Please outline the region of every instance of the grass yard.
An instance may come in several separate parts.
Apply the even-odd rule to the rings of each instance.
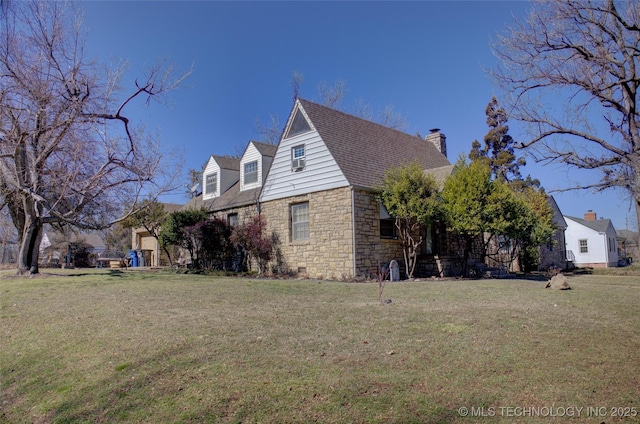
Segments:
[[[184,423],[465,423],[558,422],[593,423],[640,422],[640,276],[585,275],[570,277],[571,291],[543,290],[544,282],[516,280],[437,281],[389,283],[382,296],[393,303],[380,305],[377,284],[246,279],[136,271],[55,270],[56,274],[30,279],[0,274],[0,364],[1,376],[0,423]]]

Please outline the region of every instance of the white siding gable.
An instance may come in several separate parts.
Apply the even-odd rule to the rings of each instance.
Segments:
[[[238,181],[239,175],[239,171],[221,168],[220,166],[214,157],[210,157],[202,176],[203,200],[212,199],[218,197]],[[207,177],[213,173],[217,173],[217,182],[215,191],[211,192],[208,192],[206,187]]]
[[[600,233],[573,220],[569,217],[564,217],[568,227],[565,232],[565,236],[567,245],[567,251],[572,251],[575,257],[575,263],[579,266],[582,264],[609,264],[609,266],[616,266],[618,261],[616,235],[615,230],[611,224],[608,225],[606,232]],[[580,240],[586,240],[587,252],[581,252]]]
[[[348,186],[349,184],[327,147],[309,119],[299,102],[296,102],[284,132],[283,138],[288,134],[293,118],[298,110],[304,115],[308,122],[311,130],[280,141],[270,170],[264,185],[261,196],[261,201],[266,201]],[[304,145],[304,167],[298,170],[292,168],[293,153],[291,148]]]
[[[250,142],[245,151],[240,162],[240,191],[257,188],[262,185],[263,171],[268,165],[270,158],[264,158],[252,142]],[[245,169],[247,164],[250,164],[255,162],[257,166],[257,175],[254,182],[245,183]]]
[[[210,199],[220,196],[220,168],[214,158],[210,158],[207,164],[203,173],[202,178],[203,200]],[[215,173],[217,176],[217,182],[216,187],[214,192],[208,190],[207,183],[207,177]]]

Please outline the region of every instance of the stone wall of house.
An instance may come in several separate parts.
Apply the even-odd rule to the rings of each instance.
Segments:
[[[351,197],[351,189],[345,187],[297,196],[284,198],[261,203],[261,213],[267,218],[267,231],[278,235],[277,254],[280,258],[280,266],[284,269],[314,278],[340,279],[353,277],[353,251]],[[310,237],[306,240],[293,241],[291,233],[291,206],[302,202],[309,202],[309,221]]]
[[[356,210],[356,276],[363,276],[367,278],[375,278],[379,271],[379,267],[388,263],[394,259],[398,262],[402,279],[406,277],[405,265],[401,243],[397,240],[380,238],[380,214],[378,201],[372,193],[361,190],[354,190]],[[428,277],[432,276],[443,277],[458,276],[462,274],[463,251],[459,238],[454,234],[447,231],[445,223],[439,222],[433,225],[432,230],[434,253],[429,255],[423,251],[418,251],[418,261],[414,273],[414,277]],[[473,263],[480,261],[482,256],[482,242],[481,238],[475,238],[472,244],[469,261]]]
[[[522,271],[521,266],[520,255],[521,249],[519,245],[513,246],[513,244],[503,241],[503,245],[501,247],[498,237],[485,232],[484,236],[485,242],[487,246],[485,260],[486,265],[491,268],[496,268],[507,272],[514,273]]]
[[[379,204],[374,194],[365,190],[353,189],[353,198],[355,209],[355,222],[352,213],[352,189],[346,187],[264,202],[260,206],[260,211],[266,217],[268,234],[275,233],[279,241],[276,251],[277,261],[272,262],[272,267],[278,266],[282,273],[288,271],[314,278],[341,279],[359,278],[376,278],[381,266],[388,265],[394,258],[400,266],[401,278],[405,276],[403,253],[399,240],[380,238],[380,215]],[[444,224],[440,223],[434,227],[436,255],[420,254],[415,277],[436,276],[448,277],[462,275],[462,248],[459,238],[446,230]],[[309,202],[309,217],[310,239],[293,241],[291,234],[291,205]],[[477,238],[473,244],[469,260],[473,263],[481,260],[482,240]],[[355,242],[353,234],[355,224]],[[355,264],[354,259],[354,243],[355,247]]]
[[[387,265],[394,259],[398,262],[401,268],[401,275],[404,275],[404,262],[401,244],[398,240],[388,239],[384,239],[380,237],[380,217],[379,202],[372,193],[364,190],[354,190],[355,212],[356,220],[355,225],[356,229],[356,233],[355,237],[356,241],[356,277],[361,276],[367,278],[376,278],[382,266]]]
[[[553,236],[550,245],[544,245],[540,247],[540,262],[538,266],[538,270],[547,270],[552,267],[563,269],[565,269],[567,265],[565,247],[566,243],[563,229],[557,229]]]
[[[238,214],[238,224],[242,224],[248,222],[249,219],[254,216],[258,213],[258,206],[255,204],[251,204],[251,205],[236,207],[214,212],[213,215],[218,218],[224,220],[228,223],[229,215]]]
[[[441,222],[437,222],[434,226],[434,236],[435,252],[431,255],[420,255],[416,269],[415,276],[420,277],[436,276],[437,277],[450,277],[461,276],[463,271],[464,252],[462,239],[454,233],[447,230],[445,224]],[[468,260],[470,268],[474,268],[474,264],[480,263],[482,259],[482,252],[483,246],[481,237],[477,237],[472,240],[472,245]]]

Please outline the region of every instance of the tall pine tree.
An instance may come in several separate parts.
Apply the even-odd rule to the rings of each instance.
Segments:
[[[494,96],[485,109],[489,130],[484,138],[484,146],[477,140],[473,142],[469,157],[472,162],[481,162],[490,168],[492,180],[506,183],[520,201],[525,203],[526,208],[519,211],[517,216],[512,215],[504,230],[490,233],[490,238],[500,239],[498,251],[505,251],[505,245],[510,246],[511,256],[506,262],[510,262],[516,256],[520,257],[520,268],[532,268],[537,260],[539,245],[549,240],[555,229],[552,219],[551,207],[547,201],[547,196],[537,179],[532,179],[529,175],[524,179],[519,168],[526,165],[526,159],[516,157],[515,150],[515,140],[508,134],[509,128],[507,124],[508,118],[506,111],[500,107],[497,100]]]
[[[489,165],[492,174],[494,178],[510,183],[517,181],[524,181],[520,172],[520,166],[525,166],[527,161],[523,158],[516,158],[514,151],[514,139],[508,134],[509,128],[507,124],[508,118],[506,112],[499,105],[497,100],[494,96],[487,106],[485,112],[487,117],[486,122],[490,129],[484,138],[484,147],[477,140],[472,143],[472,149],[469,155],[469,159],[473,161],[482,161]]]

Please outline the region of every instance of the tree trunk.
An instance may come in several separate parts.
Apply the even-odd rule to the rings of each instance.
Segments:
[[[639,232],[640,230],[640,189],[636,189],[635,198],[636,218],[637,218],[636,227]]]
[[[162,246],[162,248],[166,254],[169,261],[169,264],[172,269],[173,267],[173,261],[171,255],[167,246]],[[158,266],[159,264],[159,258],[158,260]],[[158,255],[159,257],[159,252]]]
[[[39,249],[43,234],[43,225],[41,220],[35,217],[27,216],[25,221],[25,225],[21,237],[17,263],[17,274],[22,275],[28,272],[30,274],[35,274],[39,273],[38,260],[39,262]]]

